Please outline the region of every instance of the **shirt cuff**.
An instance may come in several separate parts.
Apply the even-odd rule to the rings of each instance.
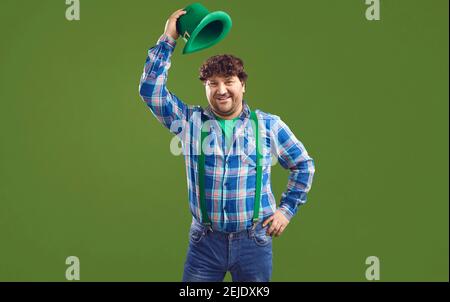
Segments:
[[[294,214],[291,211],[288,207],[289,206],[283,205],[281,205],[278,209],[288,220],[289,221],[290,221]]]
[[[176,45],[176,40],[173,38],[165,34],[162,34],[159,39],[158,38],[157,44],[164,43],[172,49],[174,49]]]

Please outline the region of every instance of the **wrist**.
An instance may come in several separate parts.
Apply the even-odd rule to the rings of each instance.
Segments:
[[[285,218],[289,221],[290,221],[293,215],[290,210],[285,207],[286,206],[280,206],[277,210],[281,213],[282,213]]]
[[[168,48],[174,49],[176,45],[176,40],[168,34],[165,33],[161,35],[157,42],[157,44],[163,43],[167,45]]]
[[[164,35],[167,36],[170,41],[171,39],[171,42],[175,42],[176,41],[178,37],[174,37],[174,35],[170,34],[165,32]]]

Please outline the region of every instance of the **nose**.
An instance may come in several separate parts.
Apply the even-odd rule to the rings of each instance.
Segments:
[[[224,83],[220,83],[218,87],[218,94],[222,95],[227,93],[227,91],[226,87]]]

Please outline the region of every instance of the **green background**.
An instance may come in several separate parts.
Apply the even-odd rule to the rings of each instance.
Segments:
[[[448,1],[381,0],[381,21],[366,21],[364,0],[203,1],[209,11],[224,10],[232,16],[233,27],[226,39],[212,48],[190,55],[180,54],[185,42],[180,39],[172,59],[167,87],[187,103],[206,106],[207,102],[203,86],[197,78],[199,66],[207,57],[220,53],[231,53],[243,59],[249,76],[246,97],[250,106],[280,116],[304,144],[316,164],[316,174],[307,202],[293,219],[282,237],[274,239],[274,260],[273,281],[365,281],[366,257],[377,256],[380,260],[381,281],[448,281]],[[139,96],[138,85],[147,51],[163,33],[165,22],[172,12],[191,3],[183,1],[133,1],[81,0],[81,20],[68,22],[65,17],[66,3],[62,0],[29,1],[1,0],[0,8],[0,281],[65,281],[66,257],[74,255],[80,258],[82,281],[181,281],[191,219],[188,204],[184,159],[169,152],[172,136],[153,116]],[[273,190],[278,201],[286,187],[288,172],[278,165],[272,169]]]

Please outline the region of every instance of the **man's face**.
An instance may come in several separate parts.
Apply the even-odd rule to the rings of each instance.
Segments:
[[[245,91],[245,84],[242,83],[237,76],[224,77],[220,76],[213,76],[205,82],[206,95],[209,103],[215,113],[220,116],[225,118],[238,116],[242,110],[242,105],[243,95]]]

